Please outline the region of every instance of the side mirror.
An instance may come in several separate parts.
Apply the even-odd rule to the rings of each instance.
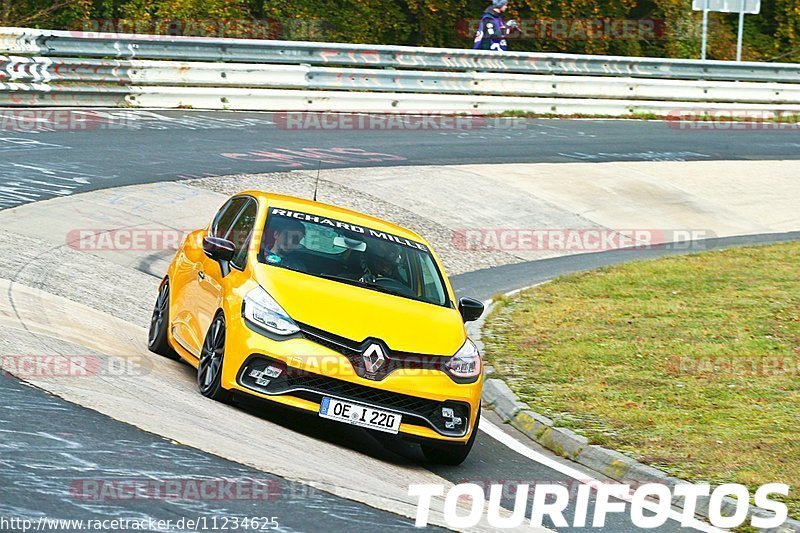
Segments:
[[[463,297],[458,300],[458,309],[465,323],[476,320],[481,317],[484,311],[484,305],[481,301],[471,298]]]
[[[215,260],[222,262],[228,262],[233,258],[235,251],[234,245],[231,241],[217,237],[207,236],[203,240],[203,249],[207,256]]]

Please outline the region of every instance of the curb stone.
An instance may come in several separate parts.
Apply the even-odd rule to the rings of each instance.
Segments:
[[[588,446],[588,439],[566,428],[553,427],[549,427],[541,431],[538,440],[542,445],[549,449],[566,458],[573,460],[578,460],[585,447]]]
[[[504,422],[510,422],[520,410],[528,408],[527,404],[520,401],[512,392],[505,382],[498,380],[493,380],[492,387],[494,389],[491,394],[493,401],[491,404],[492,408]]]

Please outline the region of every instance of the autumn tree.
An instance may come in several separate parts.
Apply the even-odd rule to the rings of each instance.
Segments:
[[[123,21],[130,21],[132,31],[164,33],[171,30],[181,35],[217,35],[224,36],[463,48],[470,48],[478,19],[490,0],[0,0],[0,25],[65,29],[96,26],[98,20],[112,20],[111,31]],[[513,0],[505,17],[520,19],[526,32],[509,43],[510,50],[687,58],[700,57],[700,13],[691,10],[691,0]],[[748,60],[800,61],[800,0],[775,0],[762,2],[762,14],[745,16],[743,57]],[[713,12],[709,18],[709,58],[734,59],[738,16]],[[655,32],[621,33],[614,29],[615,22],[636,20],[658,25]],[[257,22],[270,25],[269,35],[253,34]],[[598,32],[591,25],[603,25],[606,20],[609,26]],[[231,21],[244,21],[243,25],[227,25]]]

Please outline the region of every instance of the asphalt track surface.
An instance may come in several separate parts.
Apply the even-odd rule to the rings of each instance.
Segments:
[[[2,468],[0,497],[0,516],[84,520],[114,518],[172,520],[175,524],[181,519],[205,519],[208,526],[216,516],[221,527],[223,520],[254,518],[261,520],[274,517],[284,531],[312,531],[324,523],[333,531],[371,532],[379,529],[389,531],[414,529],[412,521],[296,483],[187,447],[174,444],[163,438],[116,421],[96,412],[65,401],[6,376],[0,376],[0,464]],[[211,499],[164,500],[156,495],[133,498],[122,492],[123,483],[156,481],[171,479],[188,480],[184,495],[206,480],[230,480],[230,486],[248,487],[244,498],[224,498],[225,486],[205,486],[214,491]],[[95,485],[100,482],[109,489],[100,500]]]
[[[799,159],[800,145],[796,134],[784,131],[676,131],[663,122],[552,120],[509,120],[507,124],[464,131],[286,131],[275,126],[266,114],[159,111],[155,115],[136,112],[125,127],[111,130],[8,132],[0,140],[3,164],[0,168],[0,208],[100,188],[214,175],[308,169],[358,166],[466,164],[470,163],[746,159]],[[303,487],[252,469],[179,445],[28,387],[9,377],[0,377],[0,458],[0,515],[45,515],[58,518],[112,516],[171,518],[195,515],[252,516],[253,509],[280,517],[288,529],[353,531],[412,527],[412,521]],[[280,487],[275,501],[191,503],[126,501],[99,504],[82,501],[64,490],[77,480],[110,475],[127,477],[244,477],[270,480]],[[483,298],[543,281],[563,274],[621,262],[737,245],[797,240],[797,233],[716,239],[687,247],[621,250],[522,263],[455,276],[452,280],[458,293]],[[482,432],[468,461],[459,468],[430,467],[435,473],[453,482],[563,483],[572,486],[571,478],[522,456]],[[366,431],[328,423],[320,430],[319,419],[310,415],[287,421],[283,411],[250,404],[237,407],[285,425],[289,431],[299,431],[393,461],[423,463],[418,448],[395,441],[378,441]],[[635,531],[626,514],[610,515],[605,531]],[[673,521],[658,530],[675,532],[681,528]]]
[[[561,162],[732,160],[800,159],[800,130],[752,130],[745,124],[720,124],[717,130],[680,130],[673,123],[664,121],[508,119],[478,120],[462,123],[459,130],[442,122],[442,128],[414,129],[421,119],[396,120],[391,129],[287,129],[287,121],[272,113],[110,110],[93,116],[77,110],[69,119],[49,118],[43,110],[32,123],[15,118],[21,115],[0,115],[0,208],[93,189],[208,176],[308,169],[378,166]]]
[[[176,520],[186,517],[229,517],[276,516],[286,530],[317,531],[322,523],[329,531],[363,531],[412,529],[413,521],[349,501],[172,442],[30,387],[7,375],[0,375],[0,466],[0,515],[82,519],[118,517]],[[527,262],[463,274],[450,278],[457,293],[484,298],[566,274],[634,260],[644,260],[702,250],[800,240],[800,232],[712,239],[687,246],[662,246],[584,254]],[[87,480],[212,479],[256,480],[275,488],[269,499],[184,502],[153,499],[117,500],[98,502],[76,496],[74,488]],[[503,506],[512,509],[515,484],[564,484],[574,497],[574,479],[516,453],[497,440],[481,433],[467,462],[457,468],[426,465],[434,473],[452,482],[499,483],[507,487]],[[300,413],[287,417],[287,410],[255,402],[243,402],[234,407],[296,431],[371,455],[389,462],[426,464],[417,446]],[[637,531],[626,514],[609,514],[604,531],[623,532]],[[679,525],[671,520],[655,531],[681,531]],[[509,429],[509,434],[526,443],[526,438]],[[564,515],[572,521],[573,503]],[[551,529],[558,530],[552,523],[544,524]],[[488,415],[488,420],[499,423],[495,417]],[[594,511],[591,502],[588,517]]]

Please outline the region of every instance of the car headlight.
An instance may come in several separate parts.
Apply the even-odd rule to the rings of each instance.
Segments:
[[[468,338],[464,344],[458,351],[445,365],[449,373],[455,378],[459,380],[470,381],[475,381],[482,372],[482,363],[479,351],[473,342]]]
[[[286,312],[263,288],[259,286],[248,293],[244,298],[243,311],[243,315],[246,320],[255,326],[263,328],[271,333],[284,336],[293,334],[299,331],[297,324],[290,318]]]

